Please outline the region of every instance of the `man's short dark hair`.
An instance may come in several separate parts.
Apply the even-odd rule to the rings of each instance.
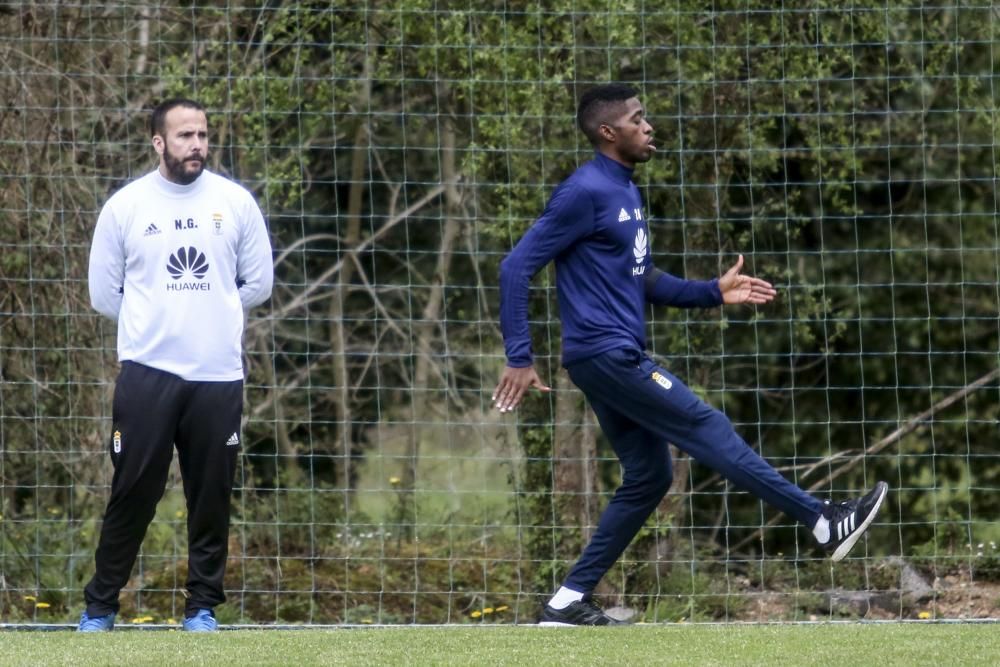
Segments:
[[[579,102],[577,112],[577,124],[585,135],[595,147],[600,141],[599,129],[601,125],[609,123],[613,112],[625,101],[638,96],[638,92],[630,86],[623,84],[603,84],[587,90],[582,96]]]
[[[163,137],[165,130],[165,118],[167,113],[174,108],[180,107],[194,109],[200,111],[205,112],[205,108],[199,103],[193,100],[185,98],[171,98],[163,101],[154,108],[151,114],[150,121],[150,126],[151,136],[159,135]]]

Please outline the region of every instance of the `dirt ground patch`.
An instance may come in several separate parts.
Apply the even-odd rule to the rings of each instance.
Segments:
[[[898,620],[967,620],[1000,618],[1000,583],[969,581],[958,575],[949,575],[934,582],[929,592],[918,597],[903,590],[846,591],[836,590],[817,592],[764,592],[751,594],[751,603],[744,608],[742,618],[732,619],[754,622],[799,621],[818,621],[834,619]]]

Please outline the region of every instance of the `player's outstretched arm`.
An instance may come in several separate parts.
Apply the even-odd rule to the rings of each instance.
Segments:
[[[547,392],[552,390],[542,382],[533,366],[529,366],[517,368],[506,365],[497,386],[493,393],[492,398],[494,405],[502,412],[508,412],[514,410],[519,404],[525,392],[531,387]]]
[[[744,261],[742,253],[735,264],[724,274],[719,278],[718,286],[723,298],[723,304],[764,304],[773,300],[777,293],[771,284],[763,280],[750,276],[740,274]]]

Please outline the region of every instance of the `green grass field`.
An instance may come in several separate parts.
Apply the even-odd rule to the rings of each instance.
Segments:
[[[208,635],[192,635],[169,631],[120,631],[109,634],[82,636],[69,631],[38,632],[0,631],[0,665],[220,665],[227,667],[250,665],[550,665],[762,665],[773,667],[817,665],[851,666],[916,665],[1000,665],[1000,628],[995,624],[842,624],[812,625],[653,625],[618,628],[550,628],[501,626],[465,627],[396,627],[317,630],[237,630]]]

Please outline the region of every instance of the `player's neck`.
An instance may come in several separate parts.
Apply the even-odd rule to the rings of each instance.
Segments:
[[[598,153],[630,170],[634,170],[636,166],[635,162],[621,156],[618,151],[614,150],[614,146],[602,146],[597,149]]]

